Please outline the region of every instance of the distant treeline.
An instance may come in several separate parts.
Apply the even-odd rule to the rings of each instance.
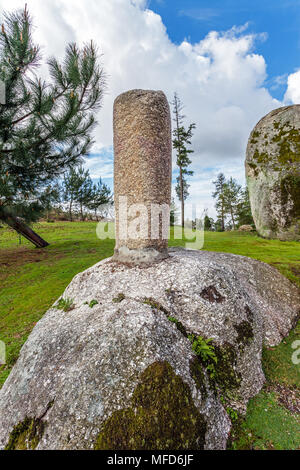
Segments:
[[[203,228],[203,222],[204,224],[204,230],[221,232],[231,230],[236,230],[243,226],[247,225],[255,229],[255,225],[252,215],[250,202],[248,188],[243,188],[231,177],[227,181],[223,173],[220,173],[217,178],[218,179],[212,183],[215,185],[215,190],[212,195],[216,202],[215,205],[217,215],[216,219],[209,217],[207,209],[204,219],[198,219],[185,223],[186,226],[190,226],[194,228]],[[171,209],[171,225],[173,226],[179,224],[178,212],[175,201],[173,198]]]
[[[101,218],[111,216],[113,201],[111,190],[101,179],[95,184],[90,177],[89,170],[85,170],[82,166],[70,170],[64,177],[61,183],[57,182],[48,186],[46,191],[45,214],[48,221],[52,219],[68,220],[70,221],[79,220],[83,221],[89,219],[99,220]]]

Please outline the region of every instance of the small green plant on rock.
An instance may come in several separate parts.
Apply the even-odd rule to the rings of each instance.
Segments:
[[[230,407],[226,408],[226,411],[229,417],[232,422],[237,422],[239,418],[239,416],[237,412],[238,411],[236,411]]]
[[[212,339],[207,339],[207,340],[200,336],[197,337],[197,336],[193,334],[188,336],[188,338],[192,344],[192,348],[198,357],[199,356],[205,361],[211,360],[217,363],[217,357],[215,353],[214,347],[210,344],[212,341]]]
[[[226,411],[232,423],[236,423],[240,418],[240,417],[237,411],[232,408],[233,407],[228,406],[228,397],[225,398],[225,397],[221,395],[220,398],[220,400]]]
[[[215,374],[215,364],[217,364],[218,360],[216,355],[214,346],[211,345],[212,339],[207,339],[207,340],[202,337],[192,334],[188,336],[188,338],[192,344],[192,348],[195,353],[206,365],[207,370],[210,374],[211,378],[214,378]]]
[[[56,306],[56,309],[61,310],[62,310],[65,312],[69,312],[75,308],[75,306],[72,299],[66,298],[68,299],[60,298]]]
[[[100,303],[96,300],[92,300],[89,304],[89,306],[91,309],[95,306],[99,304]]]

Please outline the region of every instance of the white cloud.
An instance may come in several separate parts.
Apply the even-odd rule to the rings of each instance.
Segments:
[[[94,155],[90,157],[85,159],[85,163],[84,166],[90,171],[90,175],[92,179],[99,179],[100,176],[103,179],[112,179],[113,177],[113,170],[112,163],[111,159],[105,159],[101,154],[99,155]]]
[[[113,160],[112,156],[113,152],[113,147],[107,147],[109,148],[101,149],[98,153],[94,153],[85,159],[84,166],[90,171],[90,175],[92,179],[100,179],[98,178],[113,180]]]
[[[285,103],[300,104],[300,70],[288,76],[288,83],[287,90],[284,99]]]
[[[279,87],[288,85],[287,84],[288,78],[288,74],[285,74],[277,76],[274,77],[269,81],[271,90],[277,90]]]
[[[98,44],[103,55],[103,63],[108,76],[108,89],[104,102],[104,106],[99,115],[99,126],[96,131],[96,151],[99,156],[93,156],[89,163],[94,175],[112,177],[112,164],[106,153],[101,156],[101,150],[112,146],[112,116],[113,102],[117,95],[129,89],[138,88],[163,90],[171,102],[175,90],[184,103],[188,122],[196,122],[197,128],[193,141],[195,152],[193,159],[195,175],[192,181],[193,199],[201,201],[211,208],[211,181],[218,171],[236,169],[239,179],[243,179],[243,165],[247,141],[250,132],[258,120],[281,103],[274,99],[264,86],[266,75],[266,64],[263,57],[255,53],[255,41],[265,39],[262,35],[246,34],[246,26],[234,27],[228,32],[211,32],[195,45],[185,40],[179,45],[174,44],[170,39],[160,16],[148,9],[146,0],[27,0],[28,6],[34,17],[36,27],[35,36],[37,41],[43,45],[46,57],[53,54],[62,58],[67,41],[75,41],[81,44],[92,39]],[[8,5],[6,0],[0,0],[0,10],[24,7],[24,0],[11,0]],[[297,93],[293,83],[300,78],[298,74],[294,79],[290,76],[288,96],[294,99]]]

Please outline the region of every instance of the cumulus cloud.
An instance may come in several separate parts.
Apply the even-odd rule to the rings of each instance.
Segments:
[[[285,103],[300,104],[300,70],[296,72],[290,75],[289,76],[287,81],[288,83],[287,90],[284,99]]]
[[[185,105],[186,122],[196,122],[197,128],[193,141],[194,150],[193,163],[195,174],[192,183],[193,201],[199,201],[211,208],[211,181],[220,170],[229,175],[235,175],[242,181],[244,172],[243,164],[248,136],[257,121],[271,110],[282,104],[273,98],[264,86],[266,75],[266,64],[264,58],[255,52],[255,43],[265,38],[261,35],[247,34],[246,26],[235,27],[226,32],[213,31],[197,43],[193,44],[186,40],[178,45],[171,41],[160,16],[148,9],[146,0],[27,0],[29,9],[34,17],[36,27],[35,36],[37,41],[42,44],[45,56],[54,55],[63,57],[66,42],[75,41],[80,44],[92,39],[99,45],[108,79],[108,87],[104,102],[104,106],[99,115],[99,126],[96,131],[96,144],[94,153],[88,161],[94,175],[112,177],[112,154],[108,152],[112,145],[112,114],[113,102],[117,95],[129,89],[138,88],[163,90],[171,102],[175,90]],[[24,1],[18,0],[0,1],[0,10],[24,7]],[[290,77],[288,96],[295,98],[296,92],[294,85],[300,78],[300,72],[295,78]]]

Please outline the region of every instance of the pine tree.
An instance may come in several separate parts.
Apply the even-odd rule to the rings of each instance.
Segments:
[[[24,11],[6,14],[4,23],[0,32],[0,79],[5,83],[6,95],[6,103],[0,107],[0,219],[17,229],[15,216],[19,216],[29,222],[37,219],[43,211],[43,194],[52,180],[58,177],[68,169],[80,163],[82,156],[89,153],[92,143],[91,133],[96,123],[94,113],[101,105],[105,81],[103,71],[99,65],[97,49],[92,42],[81,50],[74,43],[67,46],[65,60],[61,63],[52,57],[48,62],[51,79],[49,83],[37,78],[35,72],[41,61],[41,54],[38,46],[33,43],[32,34],[32,21],[26,7]]]
[[[44,208],[46,213],[47,221],[49,222],[50,211],[54,208],[54,206],[60,203],[61,199],[61,189],[58,183],[54,183],[56,184],[51,184],[47,186],[46,190],[44,191],[42,205]]]
[[[104,183],[103,183],[101,177],[97,184],[93,186],[93,189],[92,196],[87,206],[90,210],[93,210],[95,214],[96,220],[98,220],[98,215],[97,213],[100,207],[112,203],[112,198],[111,189]]]
[[[170,212],[170,226],[173,227],[178,223],[178,211],[176,205],[175,200],[172,196]]]
[[[80,209],[81,221],[85,219],[83,211],[85,207],[87,207],[92,200],[94,196],[93,191],[93,184],[89,174],[89,170],[85,170],[81,166],[78,170],[78,176],[79,186],[75,195],[76,197],[76,201],[78,204]]]
[[[236,230],[236,225],[237,213],[240,200],[241,192],[241,186],[231,177],[225,184],[223,187],[224,205],[225,213],[227,213],[230,217],[233,230]]]
[[[241,195],[239,203],[237,209],[237,214],[238,226],[247,225],[255,226],[253,218],[252,213],[249,195],[249,191],[247,187],[241,192]]]
[[[79,185],[77,183],[77,174],[75,169],[71,169],[68,174],[64,175],[63,188],[63,201],[69,204],[69,218],[72,223],[73,220],[73,205],[75,201],[76,196],[76,192]]]
[[[213,218],[210,218],[206,213],[204,220],[204,230],[207,231],[212,231],[214,226],[214,222]]]
[[[217,231],[221,231],[224,232],[225,230],[226,212],[225,203],[225,199],[226,179],[224,173],[220,173],[217,178],[218,179],[212,183],[215,185],[215,191],[213,194],[213,198],[216,199],[216,204],[215,206],[217,211],[218,219],[216,223],[217,225]]]
[[[70,221],[73,221],[73,211],[74,207],[79,207],[81,215],[81,219],[83,219],[83,207],[92,197],[92,182],[89,176],[89,172],[82,167],[77,168],[79,169],[73,168],[64,176],[63,189],[63,200],[69,204],[69,213]]]
[[[173,132],[174,139],[173,140],[173,148],[175,149],[177,156],[177,165],[179,169],[179,175],[177,179],[176,193],[178,198],[181,203],[181,224],[184,229],[185,221],[185,202],[189,194],[189,188],[190,186],[187,181],[187,177],[191,176],[195,173],[188,169],[192,162],[189,157],[189,155],[195,152],[187,147],[191,144],[191,139],[193,135],[193,131],[196,127],[195,123],[190,124],[188,128],[186,129],[183,124],[185,117],[182,113],[183,106],[176,92],[172,103],[174,115],[175,128]]]

